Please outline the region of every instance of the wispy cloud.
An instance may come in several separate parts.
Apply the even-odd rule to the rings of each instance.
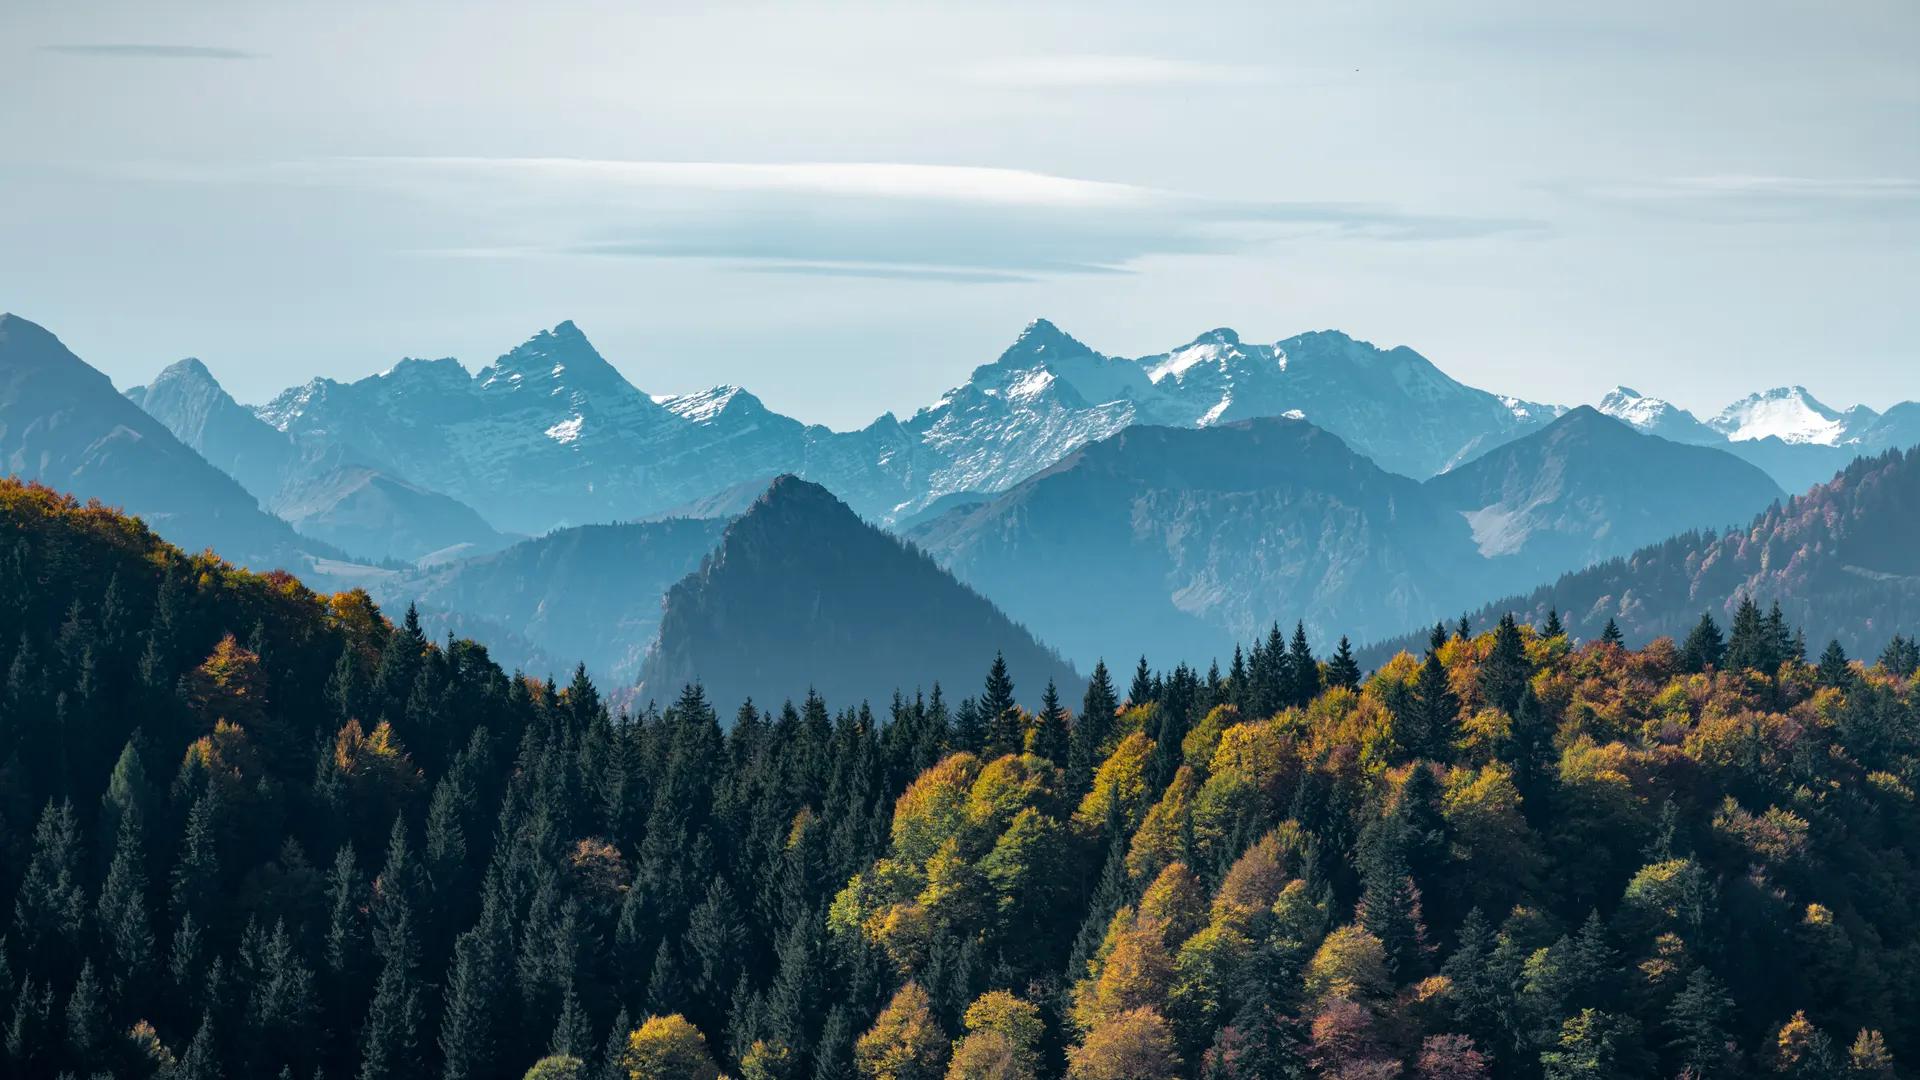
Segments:
[[[1578,193],[1592,200],[1649,214],[1709,221],[1750,222],[1867,219],[1920,216],[1920,180],[1901,177],[1816,177],[1765,175],[1714,175],[1595,185],[1581,188]]]
[[[1126,272],[1137,260],[1163,255],[1240,253],[1316,237],[1400,241],[1459,239],[1539,228],[1536,222],[1409,212],[1390,207],[1328,202],[1222,200],[1131,184],[1073,178],[1017,169],[899,163],[752,163],[623,161],[539,158],[361,157],[282,163],[249,179],[388,190],[415,201],[424,212],[462,215],[468,237],[447,255],[509,258],[569,256],[714,260],[762,272],[986,283],[1059,275]]]
[[[1161,57],[1134,55],[1058,54],[999,58],[975,66],[964,72],[969,80],[983,84],[1014,88],[1147,87],[1182,85],[1241,85],[1272,81],[1276,73],[1274,69],[1242,64],[1191,61]]]
[[[41,51],[66,54],[109,57],[208,60],[240,60],[259,58],[262,54],[239,49],[205,45],[128,43],[66,43],[42,45]]]

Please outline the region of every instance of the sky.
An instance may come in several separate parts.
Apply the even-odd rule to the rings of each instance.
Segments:
[[[1221,325],[1261,341],[1325,327],[1418,350],[1461,381],[1539,401],[1589,403],[1620,383],[1709,415],[1746,392],[1797,382],[1834,407],[1920,398],[1920,5],[1908,0],[1543,5],[1530,2],[1254,4],[1014,3],[448,3],[413,0],[154,3],[17,0],[0,7],[0,308],[44,324],[124,389],[182,356],[198,355],[242,402],[321,376],[360,378],[407,356],[456,356],[475,369],[542,328],[572,318],[631,382],[654,394],[741,383],[779,411],[843,429],[930,403],[1041,316],[1110,355],[1158,353]]]

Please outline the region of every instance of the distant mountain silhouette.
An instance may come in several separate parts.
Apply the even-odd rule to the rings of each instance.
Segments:
[[[332,546],[298,536],[288,524],[263,511],[251,493],[179,440],[167,428],[117,391],[105,375],[86,364],[43,327],[11,314],[0,314],[0,470],[87,498],[94,498],[142,518],[154,531],[186,550],[216,547],[222,556],[253,569],[308,570],[311,556],[338,556]]]
[[[1569,631],[1580,639],[1597,637],[1612,618],[1633,646],[1662,635],[1682,638],[1707,611],[1725,628],[1743,596],[1766,606],[1777,600],[1789,622],[1804,629],[1810,648],[1816,651],[1831,637],[1855,654],[1877,652],[1894,632],[1910,632],[1920,621],[1920,509],[1920,450],[1895,451],[1855,461],[1828,482],[1760,512],[1747,525],[1726,531],[1690,531],[1481,608],[1470,620],[1481,627],[1509,611],[1537,625],[1557,609]],[[1418,649],[1426,634],[1416,627],[1410,635],[1367,648],[1366,657],[1377,662],[1401,647]]]
[[[1417,481],[1382,470],[1332,434],[1302,420],[1271,417],[1201,429],[1138,426],[1079,449],[1054,467],[986,503],[957,508],[908,534],[961,578],[995,599],[1084,667],[1097,658],[1122,664],[1143,650],[1158,664],[1185,660],[1203,667],[1278,619],[1303,619],[1320,634],[1405,625],[1410,618],[1486,587],[1485,567],[1466,520],[1433,501]]]
[[[748,698],[767,706],[817,690],[832,706],[887,699],[896,688],[910,692],[940,684],[954,697],[973,692],[998,652],[1003,653],[1022,702],[1036,702],[1047,680],[1056,680],[1064,696],[1078,697],[1081,683],[1074,670],[984,598],[956,581],[927,556],[865,522],[823,487],[783,475],[746,512],[727,526],[718,547],[698,570],[668,590],[657,644],[641,666],[642,695],[669,700],[687,683],[699,681],[724,717]]]
[[[1582,405],[1541,430],[1498,447],[1476,459],[1428,481],[1426,488],[1469,520],[1482,555],[1504,562],[1502,575],[1537,580],[1632,550],[1691,526],[1719,527],[1741,522],[1785,494],[1765,472],[1722,449],[1680,443],[1637,432],[1627,424]]]

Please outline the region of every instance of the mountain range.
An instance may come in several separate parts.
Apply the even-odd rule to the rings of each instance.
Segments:
[[[1857,453],[1920,442],[1920,406],[1832,411],[1797,387],[1751,396],[1705,423],[1671,404],[1620,388],[1594,409],[1542,405],[1463,386],[1406,347],[1382,349],[1328,330],[1260,346],[1220,328],[1166,352],[1131,359],[1098,353],[1042,319],[929,408],[841,433],[778,415],[739,387],[653,398],[632,387],[571,322],[540,333],[474,374],[453,360],[411,360],[351,384],[317,379],[254,409],[237,403],[199,361],[181,361],[124,397],[42,329],[9,315],[0,349],[9,391],[0,408],[10,470],[138,511],[174,540],[216,547],[256,566],[287,565],[330,587],[363,584],[390,606],[417,601],[436,630],[483,633],[534,666],[588,660],[603,677],[632,678],[659,628],[662,598],[782,474],[818,483],[863,519],[893,527],[1083,667],[1124,647],[1204,663],[1277,618],[1379,637],[1624,553],[1673,533],[1743,520],[1783,495],[1775,478],[1843,465]],[[556,619],[557,597],[597,588],[593,620]]]
[[[1334,434],[1390,472],[1425,480],[1546,425],[1568,409],[1466,387],[1405,345],[1383,349],[1333,330],[1257,345],[1222,327],[1159,353],[1130,359],[1099,353],[1045,320],[1035,320],[994,360],[905,421],[887,413],[858,431],[837,432],[778,414],[740,386],[721,386],[692,394],[649,396],[629,384],[571,321],[542,332],[473,373],[451,359],[402,361],[388,371],[353,382],[315,379],[250,410],[233,402],[199,363],[185,360],[131,396],[273,509],[295,491],[357,490],[316,476],[339,466],[365,470],[470,507],[487,526],[483,531],[447,503],[403,508],[443,519],[417,541],[393,545],[398,558],[431,554],[417,547],[453,535],[480,550],[568,525],[655,517],[727,489],[790,473],[822,483],[867,518],[891,525],[922,516],[934,503],[1000,493],[1061,460],[1080,446],[1138,424],[1200,428],[1256,417],[1297,415]],[[1599,402],[1599,410],[1666,439],[1727,449],[1768,471],[1784,489],[1798,490],[1828,476],[1854,456],[1920,441],[1920,408],[1830,410],[1798,387],[1753,394],[1705,423],[1669,403],[1621,387]],[[302,498],[303,531],[341,543],[354,537],[355,524],[334,533],[328,507]]]
[[[1680,442],[1721,447],[1766,470],[1782,486],[1795,492],[1824,481],[1855,458],[1920,444],[1920,403],[1902,402],[1881,413],[1861,404],[1841,412],[1822,403],[1801,386],[1775,388],[1739,399],[1706,421],[1669,402],[1620,386],[1604,396],[1598,408],[1644,432]]]

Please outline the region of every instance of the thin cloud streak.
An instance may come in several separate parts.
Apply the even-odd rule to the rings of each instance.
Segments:
[[[1733,174],[1674,178],[1591,186],[1580,189],[1576,193],[1593,201],[1651,215],[1699,220],[1740,223],[1893,219],[1920,215],[1920,180],[1902,177],[1817,177]]]
[[[122,43],[64,43],[43,45],[41,51],[61,54],[126,58],[213,60],[243,60],[260,58],[263,54],[233,48],[203,45]]]
[[[994,283],[1056,276],[1123,273],[1148,256],[1247,253],[1310,240],[1438,241],[1541,231],[1541,222],[1408,212],[1381,206],[1327,202],[1223,200],[1119,182],[1089,180],[1007,168],[896,163],[758,163],[456,157],[352,157],[278,163],[261,169],[174,178],[350,187],[394,193],[432,211],[470,218],[471,240],[442,250],[447,256],[505,258],[566,256],[706,260],[770,273]]]
[[[987,85],[1028,89],[1047,89],[1105,87],[1161,87],[1181,85],[1245,85],[1274,81],[1277,71],[1250,65],[1194,62],[1170,58],[1136,55],[1057,54],[1001,58],[972,67],[965,72],[967,80]]]

